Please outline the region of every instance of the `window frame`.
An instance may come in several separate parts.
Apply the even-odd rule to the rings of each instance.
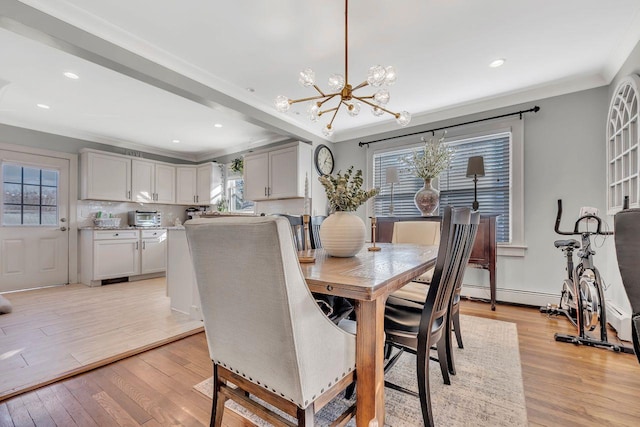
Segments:
[[[527,247],[525,242],[524,201],[524,116],[520,118],[508,118],[489,121],[447,129],[446,142],[453,142],[465,139],[482,137],[503,132],[511,132],[510,169],[510,187],[511,243],[498,243],[497,248],[498,256],[524,256]],[[367,182],[369,187],[373,187],[373,161],[374,155],[401,149],[419,148],[423,144],[420,140],[420,135],[412,135],[399,137],[392,140],[380,142],[367,148],[366,159],[367,163]],[[373,215],[373,207],[367,203],[366,213],[368,217]],[[425,132],[424,136],[431,137],[431,132]],[[435,137],[439,136],[437,131]]]

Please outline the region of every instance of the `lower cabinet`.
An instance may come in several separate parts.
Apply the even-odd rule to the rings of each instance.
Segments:
[[[89,230],[81,230],[80,245],[80,281],[84,284],[90,286],[98,286],[102,285],[102,280],[136,276],[144,274],[161,273],[166,270],[166,230],[162,229],[146,230],[127,229],[119,230]]]

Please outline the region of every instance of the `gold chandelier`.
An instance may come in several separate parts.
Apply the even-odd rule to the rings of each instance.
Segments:
[[[308,118],[315,123],[323,114],[333,112],[332,118],[323,129],[323,134],[328,137],[334,133],[333,124],[339,110],[344,105],[348,114],[354,118],[360,113],[361,103],[369,105],[374,116],[380,116],[386,113],[393,115],[400,126],[408,125],[412,116],[406,111],[396,113],[385,108],[390,98],[389,91],[385,88],[378,89],[373,95],[357,96],[354,92],[369,85],[373,87],[389,86],[395,83],[397,75],[394,67],[375,65],[369,68],[367,79],[358,85],[354,87],[348,82],[348,0],[345,0],[345,68],[344,75],[332,74],[328,80],[328,86],[331,93],[324,93],[315,83],[315,74],[312,69],[306,68],[299,73],[299,82],[305,87],[313,87],[319,95],[294,100],[282,95],[276,97],[275,104],[276,109],[281,112],[287,112],[292,104],[302,102],[311,101],[308,108]],[[325,107],[325,103],[334,99],[339,99],[338,105],[331,108]]]

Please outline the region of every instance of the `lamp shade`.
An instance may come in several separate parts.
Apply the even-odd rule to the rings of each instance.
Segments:
[[[387,167],[385,173],[386,171],[386,183],[389,184],[394,184],[399,183],[398,169],[395,167]]]
[[[468,162],[466,176],[471,178],[477,176],[484,176],[485,174],[483,156],[473,156],[468,159]]]

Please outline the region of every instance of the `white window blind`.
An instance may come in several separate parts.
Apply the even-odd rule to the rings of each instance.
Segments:
[[[511,171],[511,133],[501,133],[476,138],[459,140],[448,143],[454,148],[455,152],[449,169],[441,174],[436,184],[440,191],[440,215],[443,206],[447,205],[471,207],[474,197],[473,178],[467,178],[466,173],[468,158],[472,156],[482,156],[484,160],[485,176],[478,178],[477,190],[480,212],[484,214],[499,214],[496,221],[498,243],[511,243],[510,209],[511,203],[511,185],[510,181]],[[400,149],[373,154],[374,186],[382,189],[374,204],[375,215],[380,216],[388,215],[391,202],[391,185],[385,182],[386,168],[394,166],[398,168],[399,183],[394,185],[393,194],[394,216],[419,216],[420,212],[415,206],[413,200],[415,194],[423,185],[423,180],[413,176],[401,159],[410,155],[414,149]]]

